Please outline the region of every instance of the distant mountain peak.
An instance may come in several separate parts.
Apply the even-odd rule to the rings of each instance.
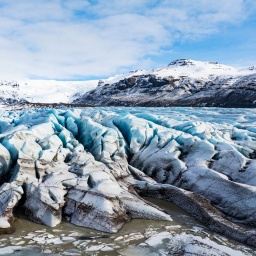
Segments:
[[[256,70],[256,66],[252,66],[248,68],[248,70],[252,71]]]
[[[199,76],[218,75],[237,75],[239,71],[235,68],[234,67],[225,65],[218,62],[208,61],[209,62],[189,59],[176,59],[169,64],[167,68],[169,70],[174,74],[176,73],[176,75],[183,74],[185,73],[190,75],[191,76]]]
[[[169,62],[168,67],[175,66],[190,66],[207,65],[214,65],[223,66],[225,65],[218,63],[220,62],[214,62],[212,61],[208,62],[198,61],[190,59],[175,59],[177,60],[173,60],[170,64]]]
[[[190,66],[195,65],[195,61],[194,61],[190,59],[177,59],[175,60],[174,60],[170,63],[169,63],[168,67],[171,66]]]

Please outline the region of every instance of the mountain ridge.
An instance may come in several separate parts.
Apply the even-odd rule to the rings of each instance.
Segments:
[[[139,70],[123,75],[118,75],[109,79],[103,80],[98,87],[86,93],[81,97],[75,100],[74,103],[82,103],[93,104],[101,106],[138,106],[161,107],[171,106],[212,107],[256,107],[256,72],[253,68],[243,69],[239,69],[214,62],[204,62],[187,59],[178,59],[170,63],[166,68],[162,68],[150,70]]]
[[[228,107],[254,107],[256,100],[256,93],[255,89],[256,79],[256,70],[255,66],[239,69],[216,62],[206,62],[187,59],[176,59],[171,62],[165,67],[148,70],[134,70],[124,74],[120,74],[104,79],[99,80],[77,81],[32,80],[14,81],[0,81],[0,103],[4,104],[27,103],[63,103],[84,104],[104,106],[205,106]]]

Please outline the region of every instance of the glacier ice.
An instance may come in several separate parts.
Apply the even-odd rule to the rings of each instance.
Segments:
[[[173,202],[191,214],[213,230],[219,232],[250,245],[256,246],[254,231],[237,226],[232,221],[256,226],[256,177],[255,142],[254,113],[251,109],[245,118],[241,118],[241,114],[235,119],[235,110],[184,109],[180,108],[173,109],[113,108],[91,108],[77,109],[41,109],[14,111],[1,110],[0,117],[0,232],[10,232],[13,219],[13,210],[22,201],[27,216],[32,221],[52,227],[60,223],[64,216],[73,224],[108,232],[116,232],[127,222],[134,218],[141,218],[172,221],[171,216],[155,205],[145,200],[141,196],[153,197]]]

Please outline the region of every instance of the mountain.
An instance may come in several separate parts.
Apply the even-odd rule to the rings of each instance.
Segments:
[[[14,81],[0,81],[0,104],[31,103],[70,103],[103,106],[184,106],[245,107],[256,107],[256,67],[254,66],[241,70],[215,62],[204,62],[187,59],[178,59],[171,62],[167,67],[150,70],[137,70],[107,78],[102,80],[76,81],[32,80]]]
[[[99,82],[97,88],[85,93],[81,98],[80,96],[72,102],[82,104],[91,104],[103,106],[192,106],[239,107],[256,107],[256,69],[253,67],[241,70],[215,62],[204,62],[187,59],[179,59],[171,62],[168,67],[150,70],[140,70],[132,71],[127,74],[118,75]]]
[[[66,81],[44,80],[26,80],[22,81],[0,81],[0,103],[7,104],[22,102],[45,103],[69,103],[73,101],[78,97],[79,97],[89,90],[96,88],[99,80],[81,81]]]

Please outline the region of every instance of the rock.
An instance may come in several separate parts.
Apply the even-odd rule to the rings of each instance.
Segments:
[[[169,106],[174,107],[178,106],[195,107],[247,107],[251,108],[255,107],[255,100],[256,92],[255,87],[256,83],[255,74],[255,69],[239,71],[233,68],[211,62],[207,63],[190,60],[181,60],[175,61],[166,68],[133,72],[110,79],[106,79],[101,85],[75,99],[73,102],[79,104],[92,104],[98,106],[128,106],[165,107]]]

